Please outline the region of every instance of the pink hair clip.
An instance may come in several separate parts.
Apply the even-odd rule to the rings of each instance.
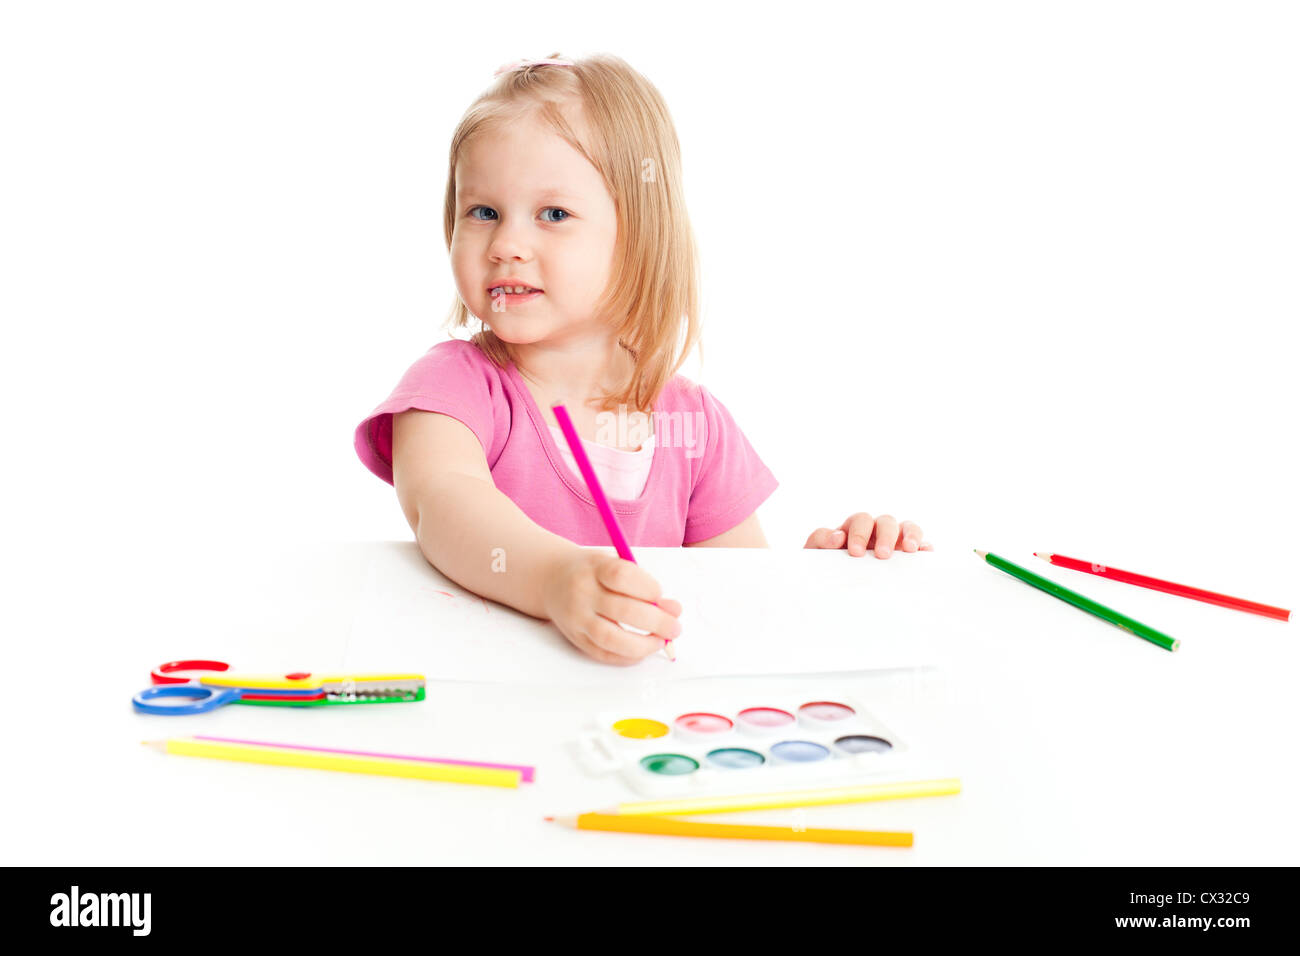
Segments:
[[[573,66],[575,62],[565,59],[522,59],[509,63],[504,64],[495,70],[494,77],[505,73],[524,69],[530,66],[541,65]]]

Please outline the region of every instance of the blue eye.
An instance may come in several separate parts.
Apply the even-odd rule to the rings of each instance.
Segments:
[[[490,207],[480,205],[476,205],[469,208],[465,214],[470,218],[479,221],[494,221],[497,216],[496,211]],[[562,222],[572,216],[566,210],[556,207],[548,207],[542,211],[543,222],[554,223]],[[490,218],[481,217],[475,214],[479,211],[492,214]],[[561,214],[561,218],[551,218],[545,215],[552,212]]]

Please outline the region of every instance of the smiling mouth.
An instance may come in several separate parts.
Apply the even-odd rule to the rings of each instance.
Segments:
[[[524,286],[497,286],[489,289],[489,295],[495,298],[502,296],[528,295],[542,292],[542,290]]]

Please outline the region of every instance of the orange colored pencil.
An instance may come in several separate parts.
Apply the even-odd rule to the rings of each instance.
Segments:
[[[1054,565],[1110,578],[1121,582],[1144,587],[1225,607],[1285,621],[1290,619],[1291,610],[1251,601],[1123,570],[1093,562],[1088,562],[1054,553],[1034,552],[1036,556]]]
[[[666,817],[647,815],[633,816],[591,812],[573,816],[545,817],[547,821],[577,829],[698,837],[787,841],[901,847],[912,847],[914,834],[909,831],[876,831],[818,828],[799,829],[779,826],[728,824],[688,821]]]

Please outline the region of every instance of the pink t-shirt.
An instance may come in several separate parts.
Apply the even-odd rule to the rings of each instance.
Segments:
[[[355,430],[354,446],[363,463],[376,475],[392,484],[392,415],[412,409],[442,413],[461,421],[480,439],[494,483],[537,524],[580,545],[610,545],[610,538],[582,479],[570,470],[541,412],[513,362],[502,370],[469,341],[455,339],[436,344],[407,370],[388,399],[378,406]],[[724,406],[705,387],[677,374],[664,387],[653,409],[654,450],[650,473],[638,498],[609,500],[630,546],[670,547],[690,544],[716,536],[744,521],[779,485]]]
[[[634,500],[639,497],[649,476],[653,461],[655,437],[651,434],[635,452],[612,448],[584,438],[580,439],[590,464],[607,498]],[[553,439],[572,475],[581,480],[581,471],[561,430],[553,425],[548,425]]]

